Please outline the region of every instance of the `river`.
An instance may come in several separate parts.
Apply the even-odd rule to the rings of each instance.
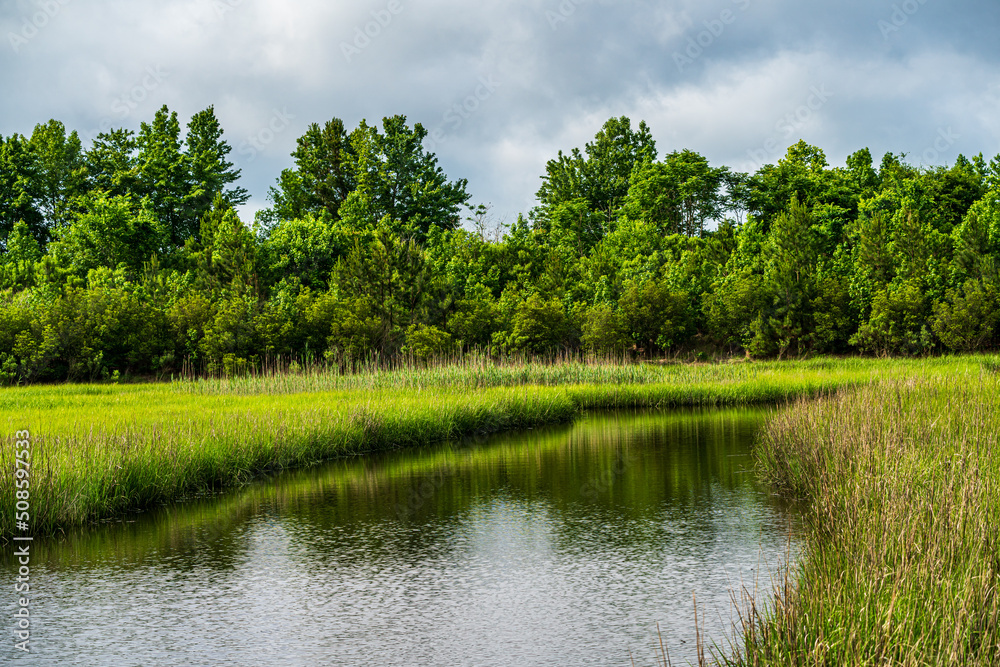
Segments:
[[[31,655],[4,648],[15,664],[64,665],[631,665],[655,665],[659,651],[658,624],[674,665],[696,660],[695,602],[705,644],[727,648],[733,636],[731,592],[760,582],[764,599],[779,566],[796,553],[793,512],[756,483],[750,448],[765,413],[756,409],[598,413],[563,425],[338,461],[304,471],[287,472],[217,497],[197,498],[32,545]],[[16,571],[9,544],[2,560],[12,582]],[[12,591],[3,597],[11,625],[16,603]]]

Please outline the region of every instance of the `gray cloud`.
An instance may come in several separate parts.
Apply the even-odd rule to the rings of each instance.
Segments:
[[[580,0],[460,3],[441,0],[368,0],[357,3],[256,0],[14,0],[0,10],[0,134],[29,133],[34,125],[55,117],[86,136],[105,126],[136,128],[165,103],[185,117],[214,103],[253,198],[247,213],[266,204],[264,197],[308,123],[340,117],[350,126],[401,112],[435,133],[433,148],[451,178],[467,177],[474,202],[491,202],[508,220],[530,208],[546,159],[589,140],[609,116],[624,115],[649,122],[662,152],[683,148],[698,150],[715,162],[746,170],[779,158],[799,137],[822,147],[835,165],[857,148],[908,153],[914,162],[949,163],[960,153],[1000,153],[1000,55],[995,37],[1000,7],[993,1],[893,0],[805,3],[788,0],[726,0],[661,2]]]

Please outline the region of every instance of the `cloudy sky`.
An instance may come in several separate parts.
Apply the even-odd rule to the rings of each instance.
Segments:
[[[398,113],[424,125],[437,139],[428,143],[451,178],[467,177],[473,203],[493,203],[495,215],[510,220],[531,207],[547,159],[590,140],[608,117],[624,115],[649,123],[661,153],[690,147],[718,163],[749,172],[781,157],[788,146],[801,138],[824,149],[832,165],[841,164],[852,151],[868,146],[878,160],[885,151],[906,152],[913,163],[950,164],[958,154],[1000,154],[1000,4],[995,0],[667,0],[661,1],[539,0],[462,2],[439,0],[154,0],[0,0],[0,134],[29,133],[36,124],[55,117],[86,138],[109,126],[135,129],[165,103],[186,121],[195,112],[213,104],[253,198],[244,213],[266,206],[266,194],[308,124],[340,117],[349,127]]]

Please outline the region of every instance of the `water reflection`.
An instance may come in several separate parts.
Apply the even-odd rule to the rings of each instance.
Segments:
[[[729,636],[731,588],[760,575],[762,565],[775,565],[788,554],[789,513],[754,483],[748,449],[763,414],[753,411],[596,414],[575,424],[332,463],[320,469],[286,474],[220,498],[196,500],[34,547],[33,655],[16,657],[24,663],[124,664],[587,665],[628,664],[628,649],[651,665],[656,623],[660,621],[675,661],[695,658],[692,593],[697,595],[707,634],[721,643]]]

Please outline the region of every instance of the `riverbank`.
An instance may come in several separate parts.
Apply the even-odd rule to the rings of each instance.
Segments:
[[[1000,376],[995,365],[986,364],[980,372],[888,380],[818,400],[798,402],[769,421],[758,449],[759,467],[765,479],[778,489],[807,501],[804,559],[789,586],[779,586],[771,614],[745,608],[743,630],[745,649],[729,665],[996,665],[1000,657]]]
[[[0,468],[14,471],[15,432],[31,432],[31,531],[39,537],[201,492],[239,485],[269,471],[306,466],[335,457],[566,420],[587,409],[695,405],[744,405],[781,402],[868,383],[877,377],[929,373],[949,373],[980,366],[975,358],[885,362],[861,359],[703,365],[603,364],[497,364],[481,360],[466,364],[343,375],[320,371],[142,385],[62,385],[4,389],[0,394],[0,423],[5,440],[0,456]],[[15,507],[14,474],[0,478],[0,507]],[[0,512],[0,536],[14,534],[14,512]]]

